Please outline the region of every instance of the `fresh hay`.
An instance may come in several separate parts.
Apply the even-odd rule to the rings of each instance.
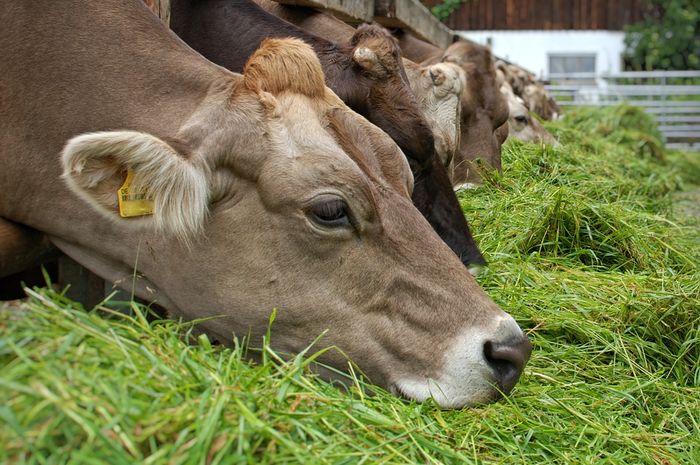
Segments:
[[[377,388],[371,397],[363,392],[364,381],[356,379],[350,390],[339,389],[309,374],[310,359],[300,356],[284,362],[266,346],[262,364],[245,363],[245,348],[213,347],[203,335],[186,344],[192,323],[145,320],[146,309],[133,303],[134,317],[98,310],[87,312],[51,289],[33,290],[23,307],[0,310],[0,463],[170,463],[397,463],[687,464],[700,462],[700,221],[680,198],[700,199],[700,159],[698,155],[665,152],[651,121],[636,109],[622,106],[599,111],[578,110],[548,127],[564,144],[559,148],[510,142],[504,149],[504,174],[488,176],[484,187],[460,193],[462,204],[490,265],[479,279],[487,292],[527,330],[536,350],[512,396],[496,404],[457,411],[442,411],[430,402],[421,405],[397,399]]]

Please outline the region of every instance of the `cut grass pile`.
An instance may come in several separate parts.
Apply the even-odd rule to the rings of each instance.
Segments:
[[[134,303],[135,317],[101,311],[86,312],[51,289],[35,290],[21,309],[0,309],[0,463],[403,463],[684,464],[700,462],[700,221],[682,213],[673,200],[677,192],[690,192],[700,180],[700,160],[697,155],[664,152],[647,117],[628,106],[593,112],[580,109],[548,127],[564,144],[560,149],[510,142],[504,149],[504,174],[488,176],[484,186],[459,195],[490,265],[478,279],[490,295],[526,329],[536,349],[521,381],[509,398],[496,404],[457,411],[442,411],[433,404],[406,403],[380,390],[373,397],[362,393],[360,379],[348,392],[310,376],[303,356],[283,362],[267,347],[262,364],[245,363],[242,348],[213,347],[203,335],[190,344],[184,342],[192,324],[167,321],[146,322],[143,309]]]

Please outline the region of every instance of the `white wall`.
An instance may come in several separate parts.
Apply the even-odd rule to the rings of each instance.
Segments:
[[[548,53],[596,53],[596,73],[614,73],[622,71],[621,58],[624,48],[624,33],[617,31],[547,31],[519,30],[517,31],[457,31],[459,35],[481,44],[486,44],[491,37],[492,49],[495,55],[517,64],[533,72],[539,77],[546,77],[548,73]]]

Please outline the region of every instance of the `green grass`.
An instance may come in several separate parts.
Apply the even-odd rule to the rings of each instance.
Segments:
[[[308,372],[308,357],[282,361],[266,346],[262,364],[245,363],[245,349],[212,346],[204,336],[189,336],[193,324],[144,319],[145,309],[133,303],[134,317],[98,310],[87,312],[52,289],[33,290],[23,307],[0,310],[0,463],[161,463],[165,464],[246,463],[353,463],[700,464],[700,222],[694,200],[700,198],[700,156],[665,150],[648,118],[627,106],[598,111],[578,110],[548,128],[564,143],[561,149],[509,142],[504,149],[504,174],[487,176],[485,186],[461,194],[461,201],[490,265],[478,279],[489,294],[527,330],[536,349],[521,381],[509,398],[491,406],[444,412],[430,402],[421,405],[402,401],[375,388],[376,396],[364,395],[360,379],[348,391],[323,382]]]

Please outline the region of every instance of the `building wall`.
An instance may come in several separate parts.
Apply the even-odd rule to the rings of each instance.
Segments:
[[[548,64],[548,54],[584,54],[591,53],[596,55],[596,73],[616,73],[622,71],[622,62],[621,57],[624,50],[624,32],[611,31],[492,31],[455,31],[461,36],[481,44],[488,44],[490,39],[491,46],[494,54],[523,67],[534,73],[539,77],[546,79],[549,73]]]
[[[444,23],[454,30],[585,30],[623,30],[624,25],[641,21],[649,7],[649,0],[466,0],[454,11]],[[425,5],[430,7],[443,3],[444,0],[422,0]]]

